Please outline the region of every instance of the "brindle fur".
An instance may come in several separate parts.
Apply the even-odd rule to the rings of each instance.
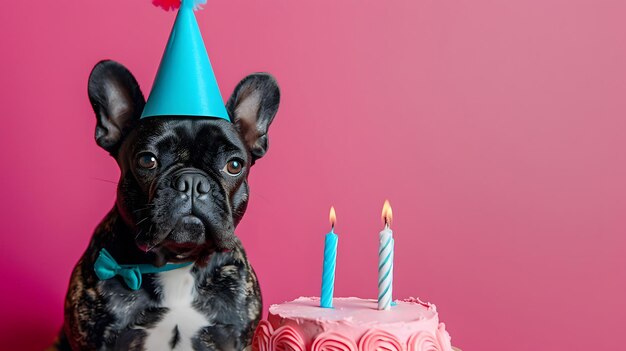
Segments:
[[[66,339],[65,335],[72,335],[71,342],[66,341],[59,350],[70,349],[109,350],[143,350],[143,343],[147,328],[154,326],[168,309],[159,306],[153,275],[144,275],[141,290],[131,291],[120,278],[100,282],[94,273],[93,266],[99,248],[115,243],[119,236],[115,231],[124,231],[117,212],[114,208],[100,224],[93,237],[86,252],[80,259],[73,272],[65,303],[65,324],[62,339]],[[212,254],[205,267],[195,266],[192,270],[198,295],[193,305],[196,309],[203,312],[214,326],[203,330],[192,340],[197,350],[239,350],[249,344],[254,330],[260,319],[262,304],[261,295],[257,278],[239,241],[236,248],[229,252],[217,252]]]

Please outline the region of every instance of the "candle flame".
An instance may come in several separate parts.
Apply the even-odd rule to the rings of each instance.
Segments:
[[[392,209],[388,200],[385,200],[382,211],[382,216],[381,216],[383,221],[387,226],[391,226],[392,217],[393,217],[392,213]]]
[[[336,215],[335,211],[334,206],[331,206],[329,216],[329,220],[331,224],[332,227],[334,228],[336,221]]]

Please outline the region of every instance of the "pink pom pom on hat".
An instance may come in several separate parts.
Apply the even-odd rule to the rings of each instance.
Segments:
[[[156,6],[160,7],[167,11],[179,9],[181,5],[181,0],[152,0],[152,3]],[[194,9],[198,9],[201,8],[201,5],[206,4],[206,0],[192,0]]]

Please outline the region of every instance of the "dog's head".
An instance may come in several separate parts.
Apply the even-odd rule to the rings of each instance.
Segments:
[[[139,119],[146,101],[133,75],[122,65],[113,61],[102,61],[95,66],[89,78],[88,92],[97,120],[95,135],[96,142],[116,159],[121,171],[117,194],[116,206],[126,225],[130,228],[136,244],[140,249],[155,255],[157,264],[189,260],[212,251],[232,249],[236,242],[234,229],[244,214],[248,199],[247,177],[251,166],[266,153],[268,146],[268,129],[278,109],[280,94],[275,80],[269,74],[253,74],[244,78],[236,87],[226,106],[232,123],[222,119],[175,116],[162,116]]]

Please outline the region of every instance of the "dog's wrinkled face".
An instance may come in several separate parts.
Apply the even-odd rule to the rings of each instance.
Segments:
[[[89,97],[97,117],[96,142],[117,159],[121,172],[116,205],[123,219],[132,230],[137,247],[153,255],[157,264],[191,260],[217,250],[231,250],[236,243],[234,229],[244,214],[248,198],[247,178],[250,167],[268,150],[267,131],[278,108],[279,90],[273,78],[265,74],[250,75],[240,82],[227,104],[232,123],[222,119],[179,116],[162,116],[139,119],[145,103],[143,96],[134,78],[122,65],[112,61],[104,61],[95,66],[89,80]]]
[[[220,119],[192,119],[176,117],[170,118],[162,117],[144,119],[122,146],[119,156],[123,175],[118,187],[118,206],[127,222],[136,227],[138,246],[146,251],[156,250],[170,261],[185,259],[199,250],[233,249],[234,229],[245,210],[248,194],[246,179],[250,165],[250,157],[235,127],[227,121]]]

